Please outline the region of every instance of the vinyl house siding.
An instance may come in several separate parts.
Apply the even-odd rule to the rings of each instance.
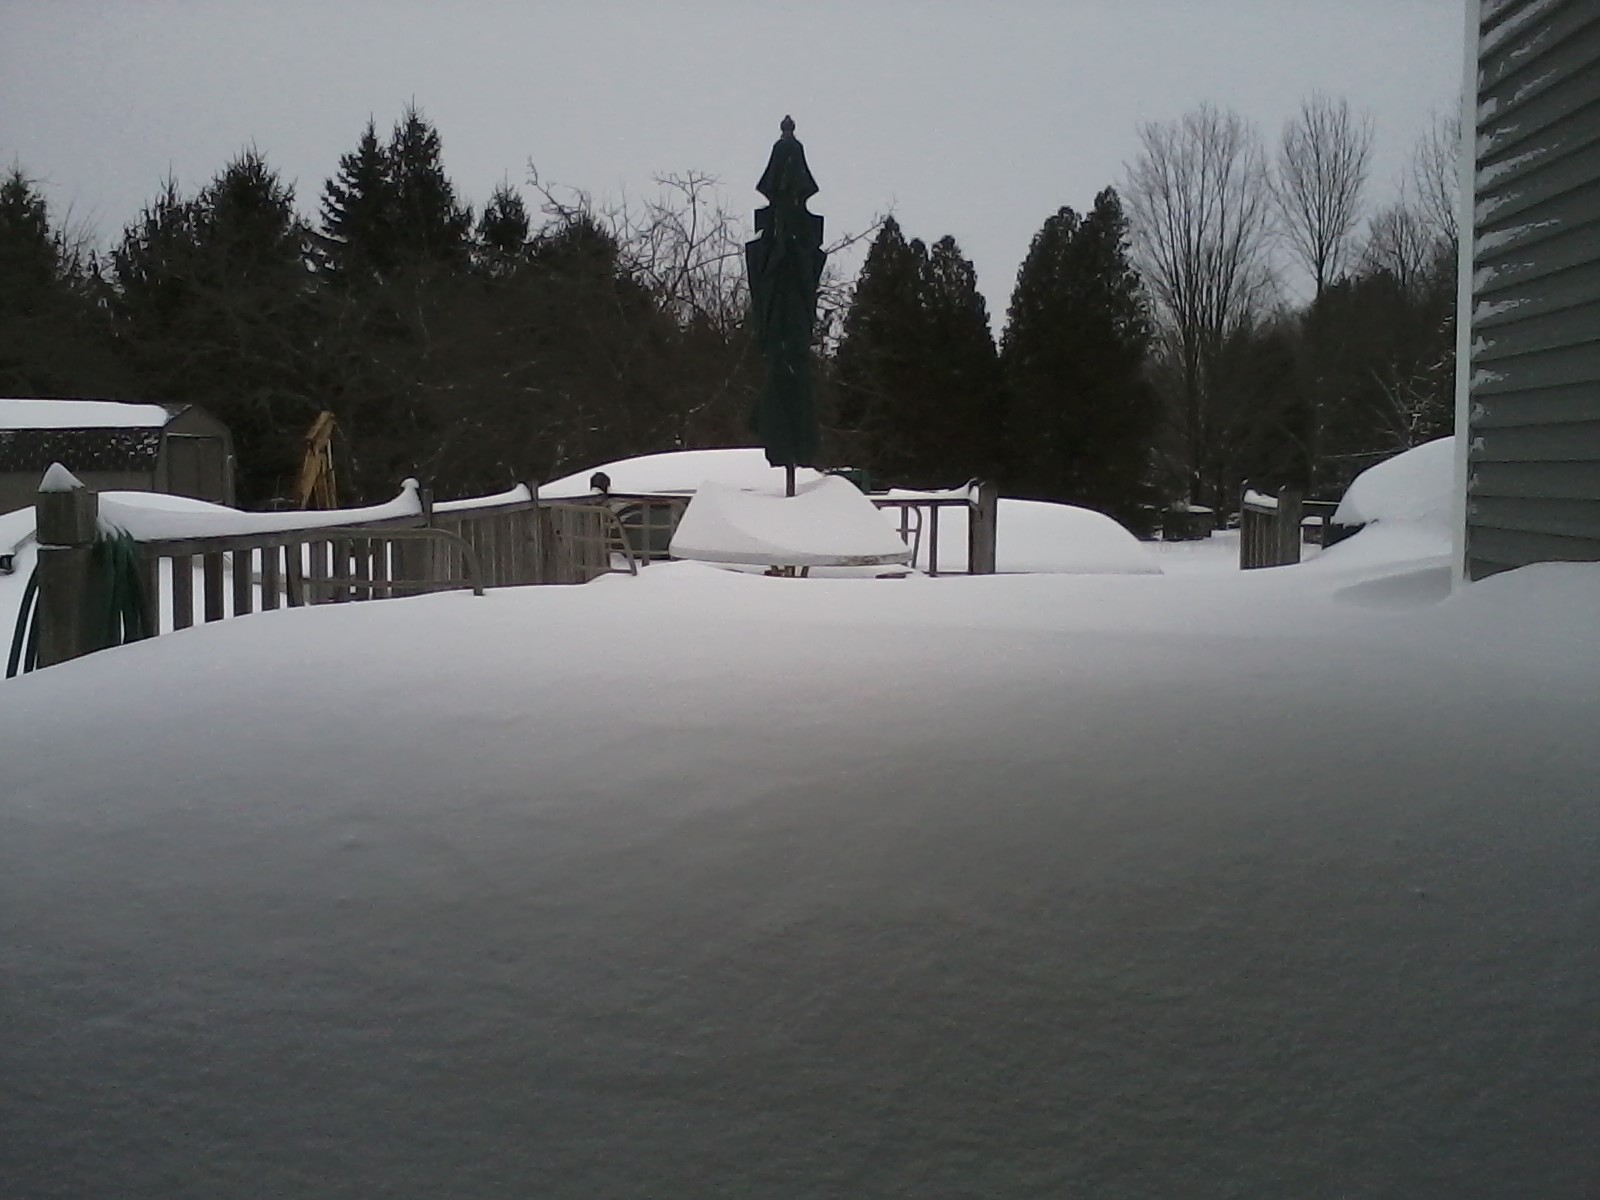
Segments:
[[[1600,560],[1600,0],[1481,0],[1479,35],[1465,554],[1470,579],[1541,560]]]

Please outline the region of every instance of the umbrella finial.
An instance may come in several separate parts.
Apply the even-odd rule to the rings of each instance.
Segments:
[[[780,125],[780,129],[782,137],[787,138],[793,138],[796,126],[791,116],[786,114]]]

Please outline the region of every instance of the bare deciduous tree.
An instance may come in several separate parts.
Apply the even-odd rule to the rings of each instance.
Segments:
[[[1412,203],[1403,190],[1401,198],[1377,211],[1369,222],[1366,242],[1362,252],[1363,268],[1370,272],[1384,271],[1393,278],[1404,295],[1414,295],[1423,285],[1435,261],[1437,250],[1430,220],[1419,205]]]
[[[1408,182],[1415,196],[1416,209],[1430,236],[1443,247],[1455,247],[1459,234],[1461,195],[1459,168],[1461,149],[1461,121],[1458,109],[1436,113],[1430,128],[1421,135],[1414,149]]]
[[[1204,105],[1173,122],[1147,124],[1140,130],[1141,154],[1127,169],[1126,197],[1136,262],[1177,361],[1178,406],[1190,501],[1200,501],[1204,476],[1215,459],[1215,431],[1210,417],[1219,383],[1213,376],[1229,333],[1249,323],[1263,307],[1271,282],[1265,256],[1272,203],[1259,136],[1252,125],[1235,113]]]
[[[1273,190],[1281,234],[1295,257],[1312,276],[1315,296],[1320,298],[1326,286],[1338,278],[1351,260],[1354,237],[1361,218],[1361,203],[1370,163],[1373,134],[1371,118],[1353,114],[1347,101],[1318,94],[1302,102],[1298,114],[1285,124],[1279,144]]]
[[[599,204],[589,192],[543,182],[530,163],[530,184],[542,197],[544,214],[562,222],[582,215],[606,230],[616,241],[628,270],[664,308],[682,322],[703,321],[726,335],[741,326],[747,316],[748,294],[743,243],[751,231],[727,206],[717,177],[697,171],[656,176],[657,194],[638,203],[626,195]],[[825,336],[848,301],[851,279],[836,266],[840,253],[872,237],[882,220],[877,217],[866,231],[844,234],[823,248],[830,257],[819,292],[819,328]]]

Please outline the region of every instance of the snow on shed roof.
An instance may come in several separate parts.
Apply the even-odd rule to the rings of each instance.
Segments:
[[[161,405],[99,400],[19,398],[0,398],[0,429],[162,428],[167,424],[172,414]]]

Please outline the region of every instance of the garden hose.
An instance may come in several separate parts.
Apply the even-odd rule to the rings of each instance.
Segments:
[[[14,678],[20,671],[29,672],[35,669],[37,661],[38,639],[38,624],[35,616],[38,587],[37,566],[28,577],[19,608],[7,665],[6,678]]]
[[[106,601],[97,635],[100,646],[115,646],[146,638],[153,633],[147,611],[139,573],[136,543],[126,532],[108,536],[102,535],[94,545],[94,561],[101,573],[105,589]]]
[[[147,610],[139,573],[136,543],[127,533],[118,533],[110,536],[102,535],[93,546],[91,563],[104,588],[105,603],[92,632],[96,649],[120,645],[152,636],[154,629]],[[38,569],[36,564],[28,579],[19,608],[7,665],[6,678],[35,670],[37,666],[39,634],[38,603]]]

